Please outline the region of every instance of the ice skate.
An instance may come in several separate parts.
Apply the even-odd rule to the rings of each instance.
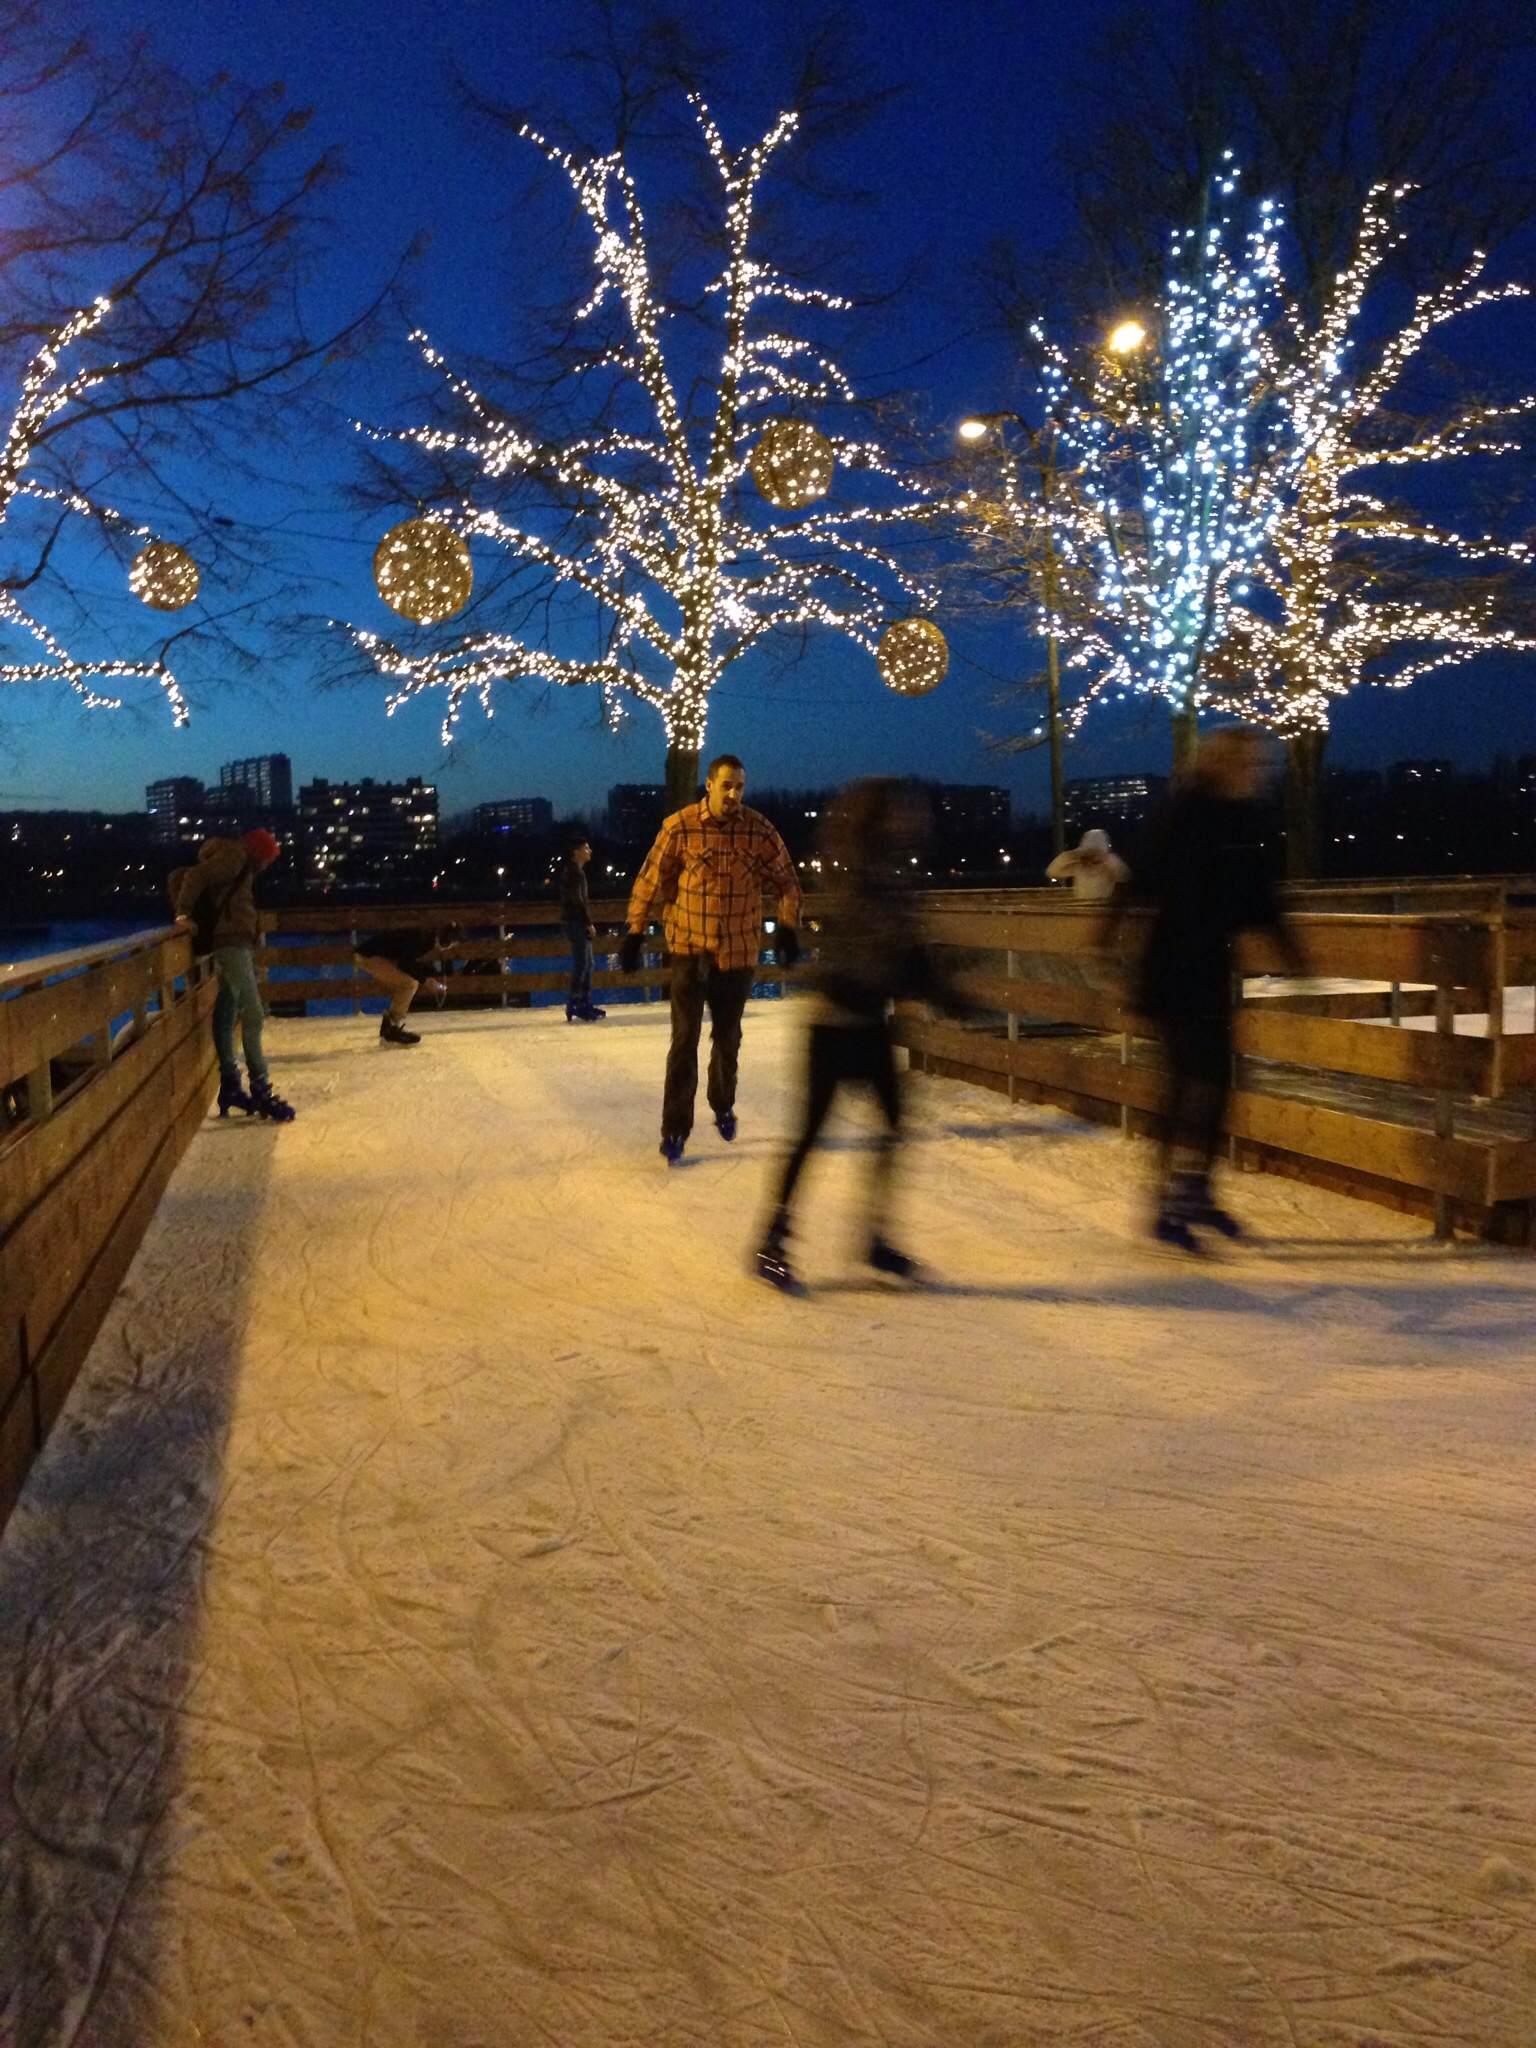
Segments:
[[[238,1070],[231,1074],[221,1075],[218,1096],[218,1113],[221,1118],[227,1117],[231,1109],[238,1109],[248,1116],[257,1114],[257,1104],[242,1086]]]
[[[275,1094],[269,1079],[265,1077],[259,1079],[252,1076],[250,1094],[255,1114],[266,1120],[283,1123],[294,1120],[296,1112],[292,1106]]]
[[[753,1265],[757,1276],[784,1293],[799,1295],[806,1291],[789,1262],[787,1255],[788,1219],[781,1210],[775,1217],[753,1257]]]
[[[686,1141],[683,1137],[662,1135],[659,1147],[660,1154],[672,1168],[678,1166],[683,1162]]]
[[[1244,1236],[1243,1226],[1234,1216],[1215,1201],[1207,1178],[1202,1175],[1190,1175],[1184,1193],[1184,1203],[1189,1222],[1195,1228],[1214,1230],[1229,1241],[1237,1241]]]
[[[1185,1183],[1187,1176],[1177,1176],[1161,1193],[1151,1228],[1151,1234],[1155,1241],[1187,1253],[1199,1255],[1205,1250],[1192,1227],[1194,1216]]]
[[[386,1015],[381,1022],[379,1036],[382,1044],[393,1046],[414,1046],[421,1042],[420,1035],[409,1030],[403,1024]]]
[[[715,1118],[716,1127],[723,1142],[733,1143],[737,1135],[738,1125],[734,1111],[725,1111]]]
[[[921,1279],[921,1269],[914,1260],[893,1246],[877,1233],[871,1238],[867,1252],[867,1262],[877,1272],[893,1278],[915,1283]]]

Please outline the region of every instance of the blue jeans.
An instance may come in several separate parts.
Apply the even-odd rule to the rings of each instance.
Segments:
[[[263,1009],[256,978],[253,954],[248,946],[215,947],[212,955],[219,984],[213,1019],[213,1032],[221,1076],[239,1076],[235,1042],[235,1024],[238,1016],[246,1064],[252,1080],[266,1079],[268,1071],[262,1048]]]
[[[593,945],[585,922],[565,921],[563,928],[571,947],[571,975],[568,1001],[573,1005],[586,1005],[590,1003],[593,966]]]

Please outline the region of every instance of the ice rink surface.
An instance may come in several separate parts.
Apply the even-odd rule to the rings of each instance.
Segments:
[[[795,1251],[812,1291],[785,1300],[744,1269],[795,1090],[801,1017],[773,1001],[747,1013],[739,1143],[727,1150],[706,1121],[678,1172],[655,1156],[665,1015],[636,1007],[582,1030],[549,1011],[427,1016],[420,1049],[381,1052],[370,1019],[276,1024],[273,1075],[300,1112],[292,1127],[209,1122],[184,1160],[0,1552],[5,1773],[0,1794],[0,2039],[19,2048],[845,2048],[1531,2048],[1536,2041],[1536,1264],[1528,1254],[1430,1243],[1424,1224],[1285,1181],[1245,1175],[1228,1184],[1257,1241],[1197,1266],[1142,1240],[1145,1149],[1054,1112],[918,1079],[895,1236],[933,1271],[924,1293],[885,1290],[857,1262],[865,1113],[843,1115],[810,1175]]]

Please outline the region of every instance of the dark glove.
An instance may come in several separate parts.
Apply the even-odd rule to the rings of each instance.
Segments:
[[[778,925],[773,937],[772,950],[777,963],[784,968],[793,968],[801,958],[802,949],[797,929],[787,925]]]
[[[618,956],[621,969],[627,973],[634,973],[640,969],[642,952],[644,945],[644,933],[629,931],[624,936],[619,947]]]

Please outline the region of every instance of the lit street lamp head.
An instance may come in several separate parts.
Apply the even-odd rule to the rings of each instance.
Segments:
[[[969,417],[961,421],[957,431],[959,438],[965,442],[974,443],[984,439],[990,430],[990,421],[979,417]]]
[[[1142,347],[1148,337],[1143,323],[1135,319],[1128,319],[1118,323],[1108,336],[1107,347],[1111,353],[1122,356],[1133,354]]]

